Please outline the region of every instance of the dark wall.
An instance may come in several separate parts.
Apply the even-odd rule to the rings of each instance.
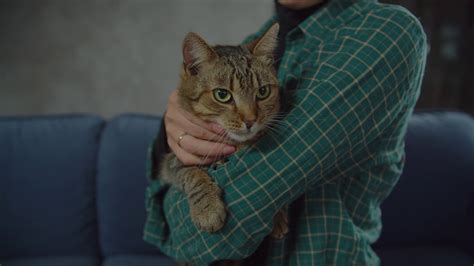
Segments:
[[[430,50],[428,57],[427,68],[419,101],[418,108],[449,108],[458,109],[474,115],[474,0],[459,0],[453,1],[431,0],[386,0],[382,2],[399,4],[407,8],[419,18],[422,23],[429,40]]]
[[[254,32],[273,12],[273,0],[202,0],[198,1],[190,0],[0,0],[0,115],[22,115],[79,112],[95,113],[107,117],[126,112],[142,112],[160,115],[165,109],[168,94],[177,87],[180,65],[182,61],[181,44],[186,33],[194,30],[211,43],[230,44],[238,43],[247,35]]]
[[[0,0],[0,115],[61,113],[68,112],[89,112],[109,116],[125,112],[162,113],[165,108],[167,95],[176,87],[181,59],[180,49],[182,39],[187,31],[197,31],[212,43],[237,43],[246,35],[256,30],[273,12],[273,0],[204,0],[200,1],[182,0],[25,0]],[[474,114],[474,99],[473,38],[474,0],[443,1],[439,0],[382,0],[383,2],[402,4],[419,17],[429,38],[430,50],[426,73],[418,107],[445,107],[458,109]]]

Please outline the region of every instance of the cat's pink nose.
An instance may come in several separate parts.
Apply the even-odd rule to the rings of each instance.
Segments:
[[[254,125],[255,121],[256,120],[247,120],[243,122],[245,123],[243,124],[245,124],[247,129],[249,129]]]

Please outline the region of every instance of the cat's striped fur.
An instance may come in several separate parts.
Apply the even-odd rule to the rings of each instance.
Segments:
[[[181,81],[178,91],[180,106],[189,112],[206,121],[218,123],[226,130],[227,138],[221,140],[240,147],[252,143],[263,133],[265,128],[272,122],[279,111],[279,97],[278,82],[273,65],[273,52],[275,48],[278,27],[276,23],[259,39],[247,45],[237,46],[210,46],[197,34],[189,33],[183,43],[183,65],[181,73]],[[193,223],[200,229],[211,233],[217,231],[224,225],[226,216],[226,208],[221,196],[221,190],[208,175],[205,169],[198,166],[184,166],[172,152],[164,157],[160,170],[162,180],[182,190],[188,197],[190,213]],[[281,212],[276,215],[275,225],[272,236],[280,238],[287,232],[287,222],[285,213]]]

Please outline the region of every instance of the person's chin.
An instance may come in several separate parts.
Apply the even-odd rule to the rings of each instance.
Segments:
[[[279,4],[290,9],[292,9],[296,10],[301,9],[308,8],[312,6],[322,2],[322,0],[277,0]]]

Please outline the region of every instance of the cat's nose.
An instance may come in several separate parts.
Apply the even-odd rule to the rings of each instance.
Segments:
[[[249,129],[254,125],[255,121],[256,120],[245,120],[244,123],[245,124],[247,129]]]

